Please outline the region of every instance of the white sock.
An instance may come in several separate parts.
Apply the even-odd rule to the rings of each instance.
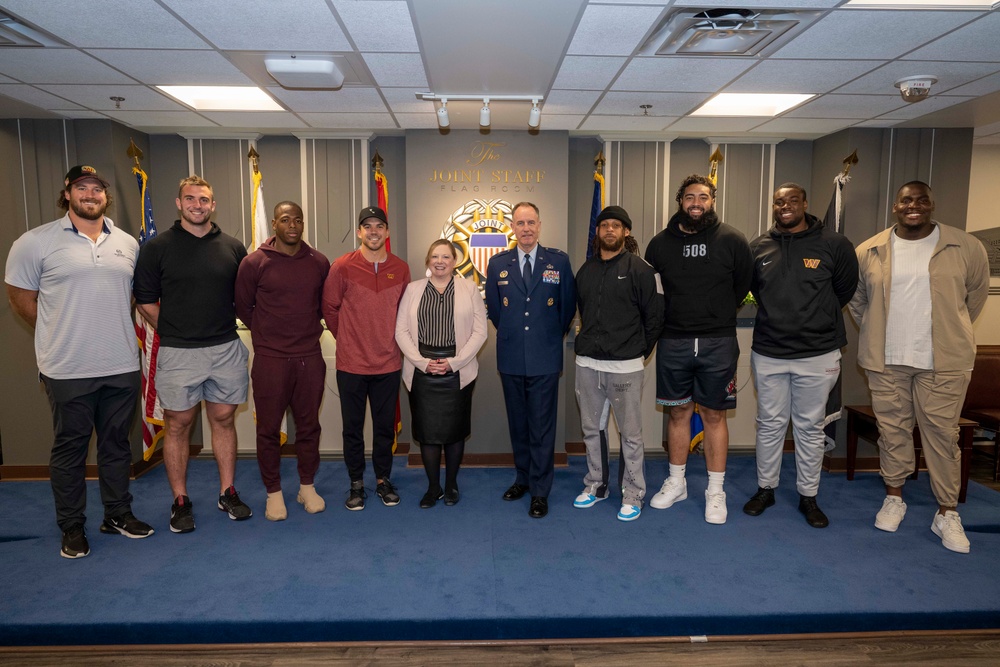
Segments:
[[[671,463],[669,466],[669,476],[673,478],[678,478],[682,479],[685,478],[686,468],[686,464],[682,465],[676,465]]]
[[[724,491],[723,487],[725,476],[725,472],[716,472],[708,471],[708,487],[707,489],[710,494],[720,493]]]

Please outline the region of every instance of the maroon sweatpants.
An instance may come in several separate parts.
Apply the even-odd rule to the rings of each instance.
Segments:
[[[254,356],[251,376],[256,417],[257,455],[262,479],[268,494],[281,490],[280,471],[280,425],[286,410],[290,406],[295,425],[295,445],[298,462],[298,471],[301,484],[312,484],[319,465],[319,444],[321,432],[319,410],[325,387],[326,365],[321,352],[308,357],[286,358]]]

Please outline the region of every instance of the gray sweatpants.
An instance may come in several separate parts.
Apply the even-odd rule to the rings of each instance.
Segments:
[[[607,429],[610,412],[613,408],[621,439],[621,463],[619,467],[619,484],[622,490],[623,503],[641,507],[645,493],[644,464],[644,447],[642,437],[641,397],[644,372],[622,373],[610,373],[577,366],[575,390],[580,410],[582,427],[587,453],[588,472],[583,481],[594,496],[608,498],[608,444]]]

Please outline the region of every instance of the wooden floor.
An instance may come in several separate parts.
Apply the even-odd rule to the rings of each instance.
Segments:
[[[622,667],[670,665],[701,666],[745,666],[778,667],[788,665],[833,666],[846,665],[967,666],[1000,665],[1000,627],[993,631],[918,632],[876,633],[847,635],[709,638],[707,643],[691,643],[687,638],[582,640],[556,642],[484,643],[430,643],[267,645],[23,648],[0,648],[0,665],[7,667],[71,666],[76,667],[286,667],[299,666],[404,667],[486,665],[523,665],[535,667]],[[977,455],[973,460],[971,478],[1000,492],[1000,483],[992,482],[992,461]]]

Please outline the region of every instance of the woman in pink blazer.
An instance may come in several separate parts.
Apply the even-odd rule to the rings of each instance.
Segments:
[[[455,247],[447,239],[438,239],[430,245],[425,261],[429,277],[411,282],[406,288],[398,309],[395,338],[404,356],[402,374],[410,399],[413,439],[420,443],[422,460],[429,480],[428,490],[419,503],[422,508],[432,508],[443,496],[445,505],[454,505],[459,499],[457,476],[464,451],[464,443],[471,431],[471,400],[478,369],[477,354],[487,338],[486,312],[482,297],[474,283],[454,274],[457,257]],[[440,464],[443,449],[446,463],[446,482],[443,490],[440,484]]]

